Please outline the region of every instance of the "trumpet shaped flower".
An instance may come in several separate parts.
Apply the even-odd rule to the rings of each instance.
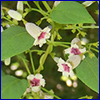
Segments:
[[[26,78],[28,79],[30,83],[30,87],[33,92],[38,92],[39,91],[41,86],[43,86],[44,88],[45,84],[45,80],[44,80],[42,75],[40,74],[36,74],[35,76],[31,74],[32,75],[30,75]]]
[[[41,46],[46,43],[46,39],[49,39],[51,34],[50,33],[51,27],[49,26],[45,27],[43,30],[38,26],[33,23],[26,23],[25,27],[26,27],[27,32],[34,38],[35,38],[34,45],[36,45],[34,46],[39,45],[39,47],[43,47]]]

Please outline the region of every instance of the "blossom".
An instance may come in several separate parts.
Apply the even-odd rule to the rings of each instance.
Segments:
[[[41,46],[46,43],[46,39],[49,39],[51,34],[50,33],[51,27],[49,26],[45,27],[43,30],[38,26],[33,23],[26,23],[25,27],[26,27],[27,32],[34,38],[35,38],[34,45],[36,45],[34,46],[39,45],[39,47],[43,47]]]
[[[72,69],[72,67],[70,63],[69,62],[65,62],[62,58],[59,58],[55,57],[54,59],[57,63],[59,73],[60,72],[62,72],[62,76],[65,76],[70,77],[68,76],[73,77],[75,75]]]
[[[58,68],[58,71],[61,72],[62,72],[62,76],[70,77],[69,76],[74,80],[76,79],[76,75],[74,74],[73,69],[74,69],[79,65],[81,61],[81,57],[78,55],[73,55],[72,57],[71,55],[67,61],[65,61],[61,58],[55,57],[54,59],[57,64]]]
[[[7,58],[9,59],[5,59],[4,62],[5,65],[10,65],[11,59],[12,58]]]
[[[81,48],[81,43],[79,39],[78,38],[74,38],[71,43],[71,47],[67,49],[63,50],[65,51],[65,54],[69,54],[69,57],[74,55],[78,55],[82,56],[82,61],[85,57],[86,56],[82,54],[86,52],[86,48]]]
[[[11,17],[14,19],[19,21],[22,20],[22,15],[18,12],[14,10],[9,10],[8,13],[10,16]]]
[[[21,13],[23,13],[23,1],[18,1],[17,4],[17,11]]]
[[[23,11],[23,2],[22,1],[18,1],[17,6],[17,11],[15,10],[11,10],[11,8],[8,12],[9,16],[16,20],[21,21],[22,19],[22,15],[21,14]]]
[[[39,91],[41,86],[43,86],[44,88],[45,84],[45,80],[44,80],[42,75],[40,74],[36,74],[35,76],[31,74],[32,75],[30,75],[26,78],[29,80],[30,84],[30,88],[31,88],[33,92],[38,92]]]

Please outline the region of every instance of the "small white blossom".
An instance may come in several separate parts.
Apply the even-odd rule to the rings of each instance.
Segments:
[[[71,47],[67,49],[63,50],[65,51],[65,54],[69,54],[69,57],[75,55],[81,55],[82,57],[82,61],[85,57],[86,56],[82,54],[86,52],[86,48],[82,48],[81,50],[80,46],[81,48],[80,42],[81,44],[80,40],[76,40],[76,39],[77,38],[73,39],[71,43]]]
[[[93,4],[94,1],[86,1],[82,3],[85,7],[87,7]]]
[[[14,19],[19,21],[22,20],[22,15],[17,11],[13,10],[9,10],[8,12],[9,16],[13,18]]]
[[[33,92],[37,92],[40,91],[40,87],[43,86],[44,88],[45,84],[45,80],[44,80],[42,75],[40,74],[36,74],[35,76],[31,74],[32,75],[30,75],[26,78],[28,79],[30,83],[30,87]]]
[[[4,64],[8,66],[10,64],[11,60],[11,58],[6,59],[4,60]]]
[[[57,57],[54,59],[57,63],[59,73],[60,72],[62,72],[62,76],[66,76],[69,77],[70,75],[71,78],[75,76],[74,71],[73,73],[72,65],[68,62],[66,60],[66,62],[61,58],[57,58]],[[57,60],[56,61],[56,59],[57,59]],[[58,59],[59,59],[59,60],[58,61]]]
[[[23,1],[18,1],[17,4],[17,11],[21,13],[23,13]]]
[[[36,45],[34,46],[39,45],[39,47],[43,47],[41,46],[46,43],[46,39],[49,39],[51,34],[50,33],[51,27],[49,26],[45,27],[43,30],[38,26],[33,23],[26,23],[25,27],[26,27],[27,32],[34,38],[35,38],[34,45]]]

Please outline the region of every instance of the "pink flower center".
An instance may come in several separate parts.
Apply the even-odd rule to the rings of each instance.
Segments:
[[[46,34],[46,32],[42,32],[38,38],[38,40],[40,40],[44,38]]]
[[[75,54],[73,55],[77,55],[81,54],[81,53],[78,48],[72,48],[71,51],[71,53]]]
[[[70,72],[70,67],[66,64],[62,64],[62,65],[64,69],[64,71]]]
[[[40,79],[38,79],[34,78],[34,79],[30,81],[32,87],[37,86],[41,85],[40,84]]]

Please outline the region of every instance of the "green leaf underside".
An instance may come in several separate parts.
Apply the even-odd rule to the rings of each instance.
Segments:
[[[57,23],[62,24],[71,24],[86,23],[95,23],[95,21],[93,19],[84,7],[83,5],[77,2],[73,1],[66,1],[62,2],[56,7],[54,9],[51,13],[50,15],[51,19]]]
[[[20,26],[13,26],[3,31],[1,35],[1,60],[3,60],[16,55],[21,53],[27,50],[33,46],[34,38],[29,35],[25,29],[26,28],[24,28]]]
[[[99,93],[99,60],[95,57],[94,57],[91,59],[90,57],[86,57],[82,62],[76,69],[76,73],[79,79],[89,87],[96,92]]]
[[[1,99],[19,99],[25,91],[28,85],[28,84],[27,80],[23,79],[21,80],[9,75],[5,75],[1,77]]]

